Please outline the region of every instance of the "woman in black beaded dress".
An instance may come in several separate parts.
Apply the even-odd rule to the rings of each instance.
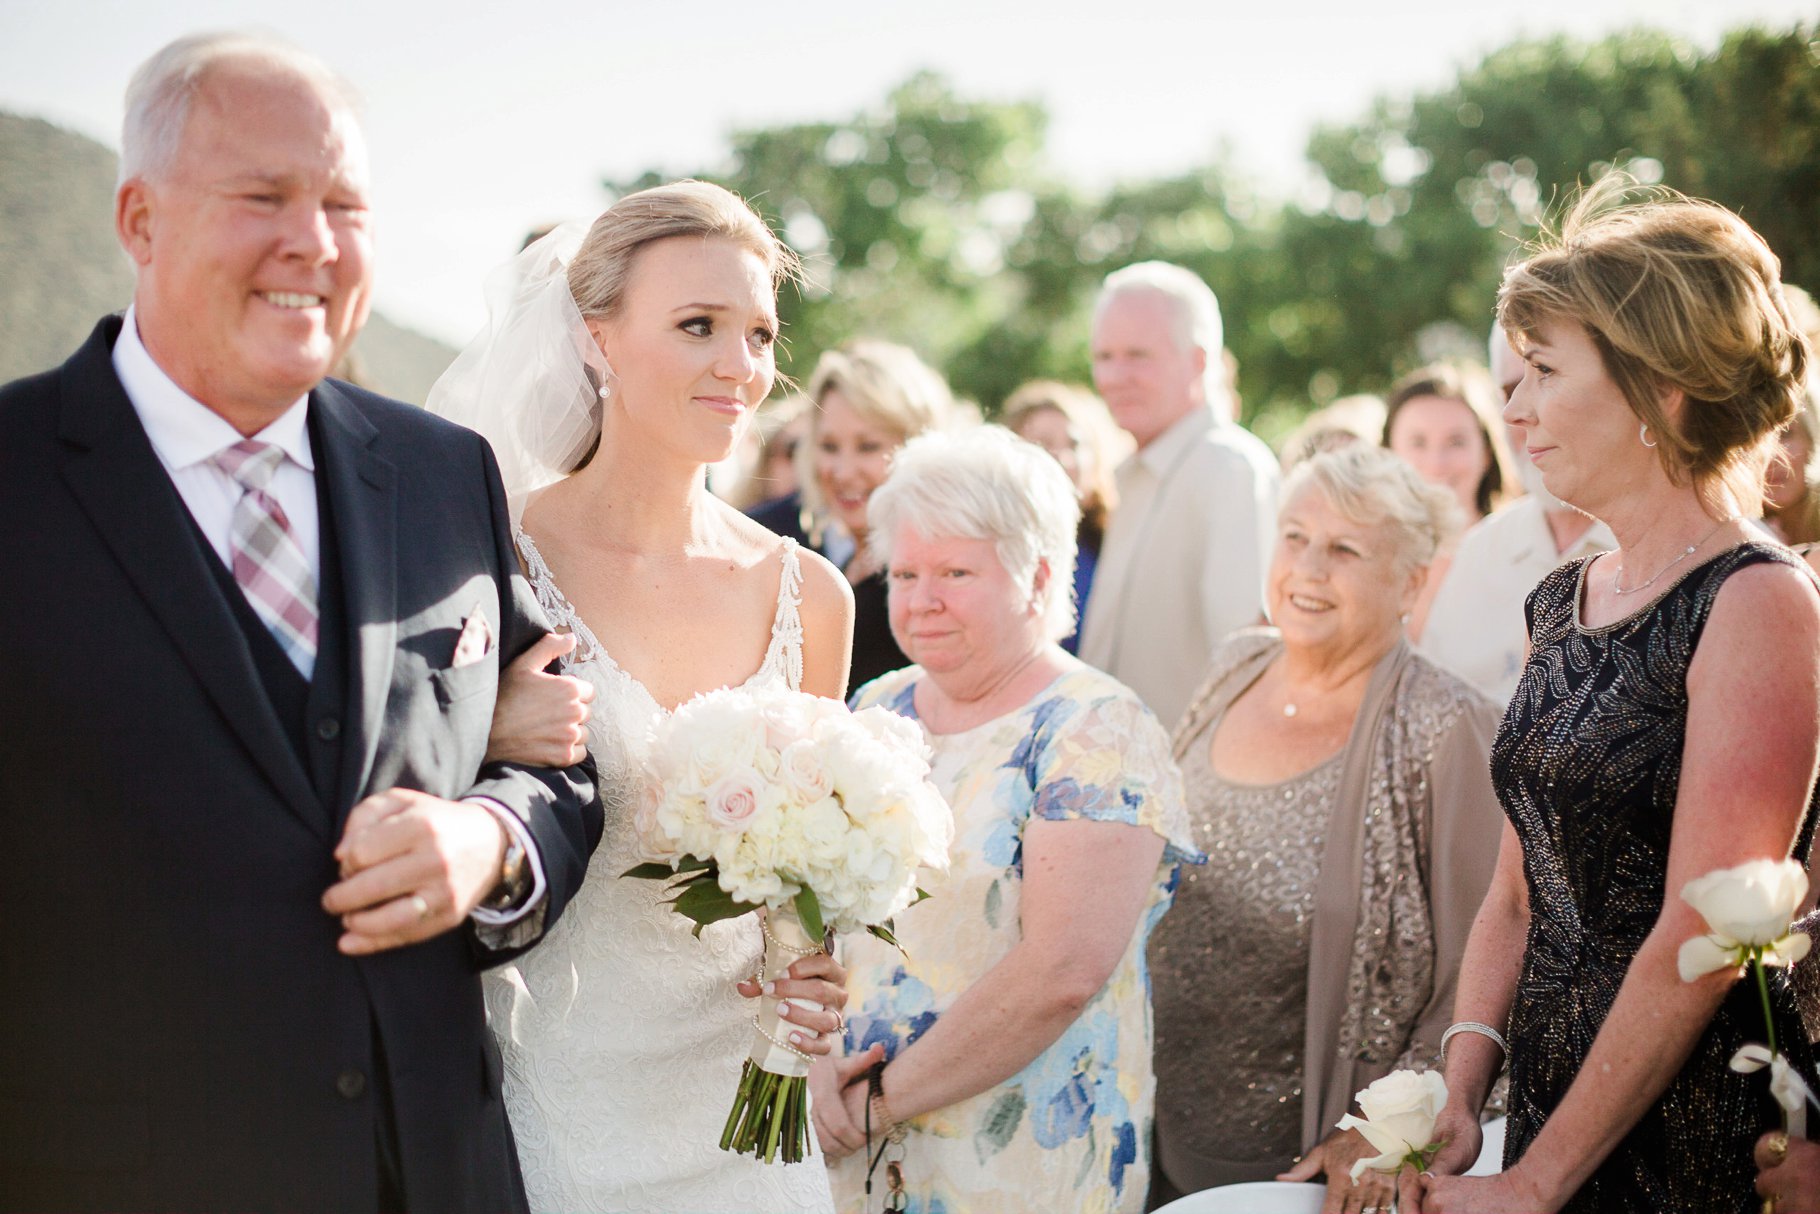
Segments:
[[[1499,317],[1528,368],[1507,408],[1550,492],[1610,525],[1620,548],[1561,566],[1528,599],[1531,655],[1492,752],[1493,778],[1508,817],[1495,882],[1476,919],[1462,971],[1446,1070],[1450,1099],[1436,1134],[1449,1140],[1431,1175],[1406,1181],[1405,1196],[1424,1210],[1704,1214],[1754,1210],[1752,1142],[1778,1118],[1763,1074],[1737,1075],[1726,1064],[1739,1045],[1765,1038],[1756,989],[1725,972],[1684,984],[1675,967],[1680,943],[1708,929],[1678,892],[1694,877],[1760,857],[1808,859],[1820,713],[1820,594],[1804,565],[1755,526],[1771,444],[1793,414],[1807,356],[1781,295],[1776,258],[1741,220],[1718,207],[1609,180],[1580,200],[1559,241],[1506,275]],[[1503,1174],[1460,1177],[1479,1150],[1477,1114],[1500,1066],[1499,1027],[1509,1033],[1510,1109]],[[1785,972],[1770,983],[1779,1041],[1799,1070],[1814,1073]]]

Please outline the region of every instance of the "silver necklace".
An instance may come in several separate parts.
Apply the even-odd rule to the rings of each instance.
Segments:
[[[1622,563],[1614,579],[1613,589],[1615,594],[1623,596],[1633,594],[1648,588],[1654,584],[1671,569],[1693,554],[1724,527],[1734,520],[1728,518],[1720,521],[1717,525],[1697,542],[1689,545],[1666,564],[1653,576],[1640,584],[1627,589],[1620,585],[1624,571]]]

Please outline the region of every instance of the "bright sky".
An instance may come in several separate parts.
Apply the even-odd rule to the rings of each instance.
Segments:
[[[598,181],[654,168],[676,174],[722,161],[733,128],[850,117],[921,67],[943,71],[966,97],[1043,100],[1051,114],[1050,158],[1061,175],[1086,185],[1197,166],[1226,144],[1240,166],[1288,193],[1299,177],[1303,144],[1315,123],[1356,119],[1375,96],[1441,85],[1459,68],[1516,36],[1595,36],[1641,24],[1674,31],[1710,48],[1724,30],[1753,22],[1780,29],[1816,16],[1811,0],[1532,0],[1496,6],[1449,0],[1233,2],[1229,0],[922,0],[901,4],[840,0],[673,4],[646,0],[511,6],[496,0],[406,4],[390,0],[164,0],[0,0],[0,108],[47,118],[117,146],[122,89],[135,66],[165,42],[189,31],[257,27],[275,31],[325,58],[365,93],[380,241],[379,305],[394,319],[459,344],[481,323],[480,282],[536,222],[594,215],[605,202]]]

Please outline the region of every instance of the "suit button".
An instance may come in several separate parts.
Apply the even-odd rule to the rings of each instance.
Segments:
[[[324,742],[332,741],[339,735],[341,727],[339,721],[332,717],[324,717],[317,723],[315,731],[317,737]]]
[[[352,1100],[359,1098],[366,1091],[367,1081],[366,1077],[359,1069],[348,1069],[338,1075],[335,1086],[338,1093],[345,1099]]]

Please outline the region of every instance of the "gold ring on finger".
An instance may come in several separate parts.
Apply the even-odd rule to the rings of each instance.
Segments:
[[[1776,1131],[1768,1135],[1765,1143],[1764,1152],[1770,1161],[1768,1167],[1778,1167],[1785,1162],[1789,1148],[1789,1135],[1783,1131]]]

